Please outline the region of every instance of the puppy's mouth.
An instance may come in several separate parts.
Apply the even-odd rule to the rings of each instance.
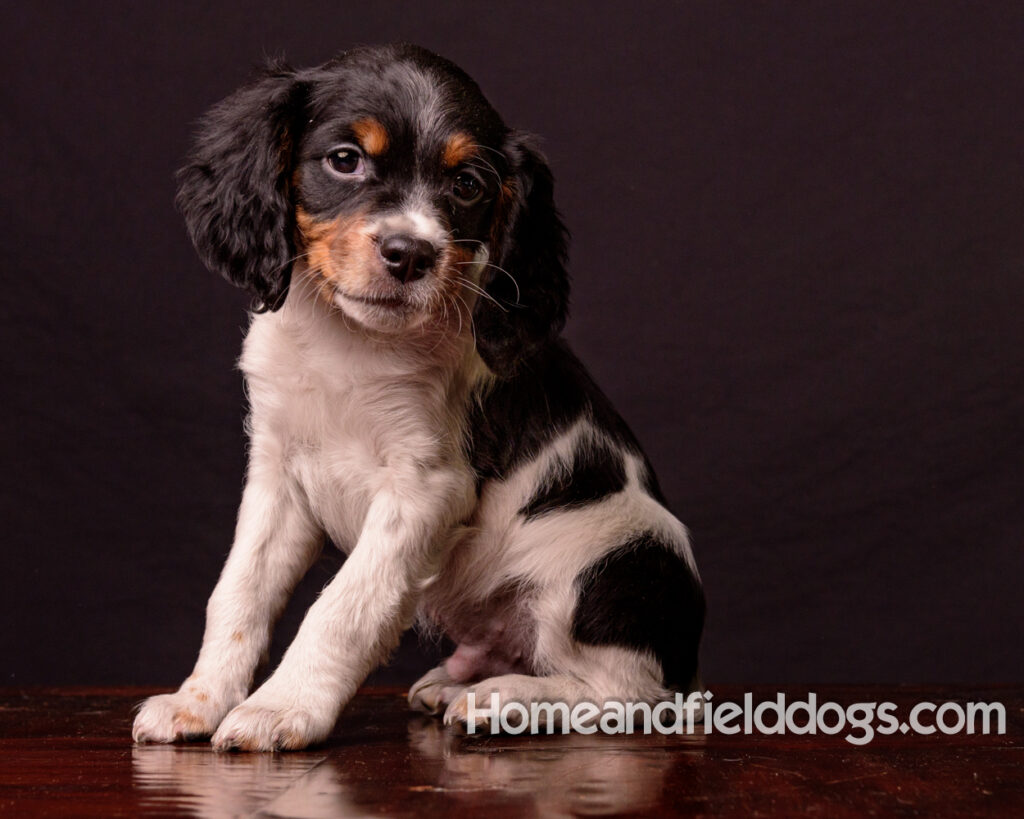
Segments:
[[[335,287],[336,292],[346,299],[362,304],[375,307],[397,310],[410,306],[408,299],[399,295],[357,295],[346,292],[339,288]]]

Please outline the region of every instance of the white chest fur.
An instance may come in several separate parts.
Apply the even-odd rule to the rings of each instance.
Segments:
[[[246,378],[250,402],[251,458],[295,483],[321,527],[347,552],[358,539],[370,502],[380,492],[416,482],[418,474],[438,471],[470,473],[463,454],[464,412],[472,378],[482,370],[469,338],[458,338],[440,352],[437,341],[426,336],[386,339],[367,335],[317,300],[291,297],[280,312],[254,316],[240,363]]]

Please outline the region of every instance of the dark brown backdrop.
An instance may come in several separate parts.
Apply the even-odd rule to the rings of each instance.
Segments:
[[[244,80],[265,54],[310,65],[353,43],[408,39],[430,46],[465,66],[511,123],[544,135],[573,242],[574,312],[568,335],[649,449],[676,512],[691,526],[711,605],[703,659],[709,681],[980,681],[1021,679],[1024,369],[1024,16],[1018,3],[811,3],[513,4],[322,2],[23,5],[7,10],[2,54],[3,284],[0,330],[3,435],[0,683],[173,683],[188,671],[200,638],[204,603],[228,549],[244,468],[241,382],[232,367],[243,334],[245,297],[200,268],[172,206],[173,176],[197,115]],[[425,663],[413,641],[402,650],[388,679],[408,679]],[[332,555],[303,588],[305,601],[340,562]]]

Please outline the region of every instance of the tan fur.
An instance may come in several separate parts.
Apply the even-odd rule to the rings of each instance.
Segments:
[[[328,304],[333,303],[332,283],[346,293],[359,296],[370,291],[376,273],[381,267],[374,244],[365,231],[366,219],[364,215],[343,215],[327,221],[318,220],[302,209],[296,208],[296,222],[307,257],[308,268],[320,277],[320,294]]]
[[[389,137],[385,127],[377,120],[370,117],[356,121],[352,126],[352,130],[366,153],[372,156],[379,156],[387,150],[389,143]]]
[[[174,720],[175,725],[183,735],[203,735],[209,733],[210,727],[203,719],[187,710],[183,710],[176,713]]]
[[[443,151],[442,160],[445,167],[452,168],[465,162],[474,157],[476,153],[476,143],[472,136],[464,132],[457,132],[448,138]]]
[[[598,502],[530,519],[518,511],[546,485],[549,474],[589,446],[619,447],[587,412],[496,480],[474,469],[468,425],[485,405],[480,396],[498,380],[477,352],[473,312],[485,269],[516,277],[500,266],[515,233],[505,227],[523,192],[512,179],[503,184],[493,205],[493,225],[488,236],[459,231],[439,188],[432,197],[427,179],[386,179],[382,162],[362,174],[337,174],[338,201],[363,202],[358,212],[295,210],[295,264],[287,300],[252,318],[239,366],[246,378],[250,459],[230,557],[209,600],[203,645],[190,680],[178,691],[149,698],[139,711],[131,733],[136,742],[168,742],[208,735],[215,750],[297,749],[324,740],[371,668],[384,660],[416,613],[432,616],[468,647],[413,688],[450,680],[459,688],[452,696],[412,697],[434,710],[447,701],[446,722],[466,720],[470,693],[485,703],[491,692],[516,702],[655,701],[665,698],[658,661],[650,651],[577,643],[573,628],[581,573],[640,531],[674,546],[696,576],[685,527],[645,491],[643,457],[620,446],[627,479],[622,490]],[[465,163],[489,164],[467,125],[479,111],[473,86],[463,87],[469,109],[429,72],[391,55],[366,81],[388,79],[378,109],[366,108],[347,134],[367,156],[393,153],[408,142],[410,167],[453,171]],[[329,538],[349,555],[313,604],[278,668],[253,691],[254,676],[269,647],[273,622]],[[404,235],[432,244],[438,255],[433,271],[414,280],[398,281],[381,255],[384,239]],[[337,138],[325,133],[345,107],[328,113],[323,143],[305,142],[298,130],[284,134],[280,166],[265,185],[287,172],[286,157]],[[310,153],[292,174],[291,203],[313,200],[306,175],[325,172]],[[389,199],[348,195],[352,188],[393,181],[398,195]],[[420,107],[401,124],[390,80]],[[551,420],[524,416],[524,428],[494,431],[514,439]],[[511,582],[521,606],[490,605]],[[222,139],[223,117],[217,116],[204,137]],[[268,243],[257,240],[250,250],[254,264]],[[497,305],[514,319],[524,306]],[[483,134],[501,126],[497,116]]]

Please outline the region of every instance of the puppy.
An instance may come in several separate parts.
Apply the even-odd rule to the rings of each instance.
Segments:
[[[208,604],[205,633],[195,669],[176,692],[147,699],[133,724],[136,742],[162,742],[211,737],[215,749],[299,749],[328,737],[341,709],[415,619],[456,642],[454,654],[411,687],[409,703],[454,723],[465,722],[469,692],[483,705],[495,691],[503,702],[651,702],[694,689],[705,601],[684,527],[667,509],[654,474],[632,433],[560,337],[567,313],[566,233],[554,206],[552,173],[530,137],[508,128],[471,79],[455,65],[421,48],[401,45],[352,50],[317,68],[298,71],[279,64],[211,110],[201,124],[195,148],[179,177],[178,204],[205,265],[254,295],[256,304],[240,362],[249,395],[250,462],[233,547]],[[250,694],[275,619],[329,537],[348,557],[313,605],[276,671]]]

